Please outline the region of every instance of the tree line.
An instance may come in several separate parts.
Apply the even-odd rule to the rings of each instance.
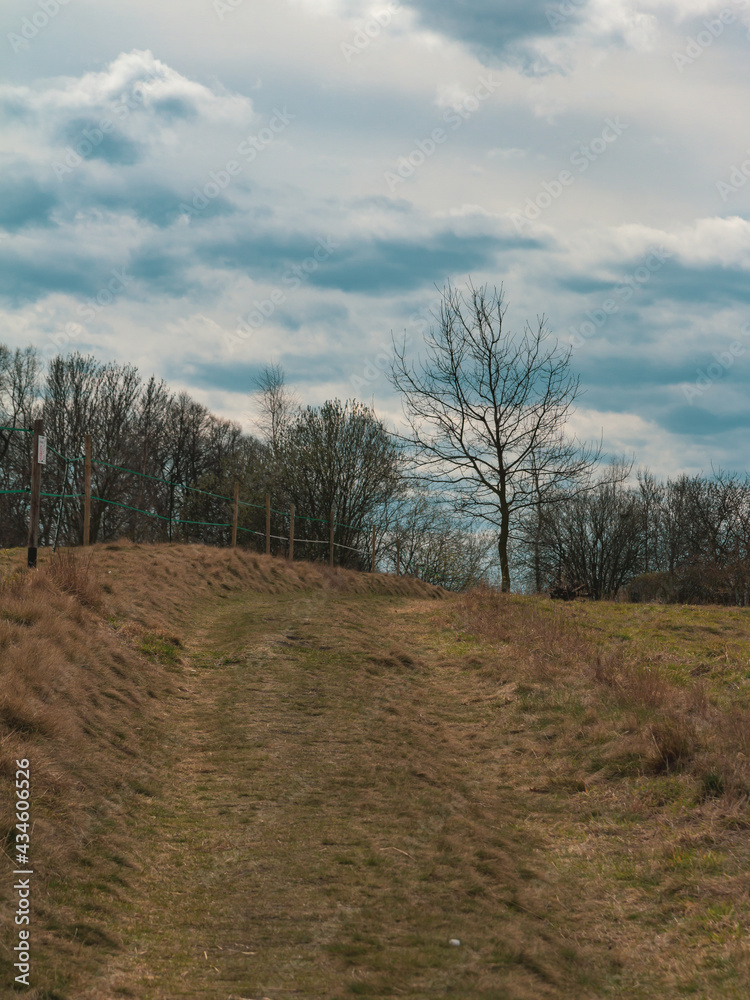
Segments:
[[[265,546],[266,495],[272,496],[272,552],[285,552],[291,504],[295,506],[295,555],[303,559],[327,558],[331,511],[335,512],[336,561],[343,566],[368,569],[372,562],[372,531],[375,527],[377,568],[395,570],[398,551],[401,570],[458,590],[478,582],[486,571],[487,544],[457,523],[408,480],[402,446],[370,408],[356,401],[329,400],[317,407],[300,405],[286,388],[281,370],[270,365],[249,390],[259,400],[260,434],[248,434],[235,422],[217,416],[184,392],[174,392],[154,376],[144,380],[133,365],[102,362],[79,353],[55,357],[45,366],[34,348],[12,350],[0,344],[0,426],[26,428],[41,417],[50,448],[44,472],[40,546],[82,544],[83,445],[86,433],[92,438],[92,496],[91,540],[103,542],[126,536],[136,542],[191,541],[220,545],[229,543],[233,485],[238,482],[241,496],[239,544],[261,549]],[[24,545],[28,528],[31,435],[2,429],[0,439],[0,531],[1,546]]]
[[[92,435],[94,457],[92,531],[94,541],[126,536],[138,541],[192,540],[226,544],[229,500],[238,482],[242,499],[239,534],[244,545],[256,545],[265,532],[265,497],[272,495],[274,551],[283,552],[291,505],[295,506],[295,549],[303,558],[323,557],[333,510],[338,561],[344,566],[372,568],[371,532],[375,531],[375,566],[385,570],[399,569],[458,590],[483,580],[533,591],[578,587],[597,600],[627,595],[634,600],[709,601],[746,605],[750,599],[750,478],[726,473],[661,480],[623,460],[603,463],[602,444],[577,440],[567,428],[582,386],[571,368],[571,352],[551,338],[543,315],[517,333],[507,330],[504,291],[470,283],[462,291],[448,284],[416,361],[396,340],[389,377],[404,404],[405,430],[397,435],[360,401],[329,400],[317,407],[301,405],[287,387],[280,367],[266,366],[252,388],[259,408],[259,435],[253,436],[153,377],[144,381],[133,366],[102,363],[78,353],[53,359],[44,370],[35,351],[0,348],[0,420],[28,426],[36,415],[43,417],[51,445],[68,458],[79,458],[85,433]],[[82,462],[55,460],[45,470],[45,492],[72,496],[68,502],[49,498],[43,508],[41,544],[77,544],[81,539]],[[28,482],[30,455],[25,436],[3,430],[0,434],[0,489]],[[22,544],[29,502],[23,492],[0,494],[0,545]]]
[[[519,528],[518,554],[530,590],[544,590],[560,580],[581,585],[594,599],[612,599],[622,594],[632,601],[654,600],[681,603],[713,603],[746,606],[750,603],[750,476],[718,471],[710,477],[684,475],[660,481],[648,470],[638,470],[635,486],[624,481],[631,468],[621,463],[587,492],[535,510],[526,516]]]
[[[746,605],[750,599],[750,477],[720,472],[707,477],[685,475],[663,481],[642,469],[632,485],[632,463],[621,460],[603,464],[602,444],[582,442],[568,433],[568,421],[582,387],[571,367],[571,350],[562,348],[550,335],[543,315],[517,333],[507,331],[503,288],[475,287],[470,281],[463,291],[446,285],[439,311],[416,362],[407,357],[405,345],[395,344],[390,379],[403,398],[412,473],[438,490],[447,507],[491,531],[497,544],[503,591],[511,589],[511,570],[524,589],[533,592],[582,590],[594,599],[628,596],[631,600],[696,601]]]

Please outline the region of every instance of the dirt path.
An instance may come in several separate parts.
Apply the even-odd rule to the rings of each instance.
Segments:
[[[587,983],[586,964],[564,936],[562,911],[537,900],[532,848],[519,820],[530,804],[512,786],[512,756],[497,721],[503,685],[479,688],[454,635],[438,621],[434,604],[379,597],[357,598],[319,592],[290,596],[247,595],[226,601],[192,640],[170,729],[159,752],[164,768],[163,788],[128,823],[139,869],[115,932],[122,943],[107,973],[75,994],[87,1000],[133,996],[144,1000],[379,997],[533,998],[598,995]]]

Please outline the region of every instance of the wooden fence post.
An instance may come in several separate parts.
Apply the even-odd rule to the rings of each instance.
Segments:
[[[41,495],[41,466],[40,457],[46,461],[46,455],[40,456],[40,439],[43,439],[44,431],[43,420],[36,419],[33,426],[33,442],[29,529],[28,538],[28,555],[27,562],[28,568],[36,568],[39,530]],[[42,447],[46,444],[43,440]]]
[[[171,544],[173,531],[172,529],[174,512],[174,482],[170,481],[169,518],[168,540]]]
[[[239,483],[235,481],[234,488],[233,517],[232,532],[232,549],[237,547],[239,509]]]
[[[396,575],[399,576],[401,575],[401,547],[400,538],[397,538],[396,543]]]
[[[266,493],[266,554],[270,556],[271,550],[271,500],[270,493]]]
[[[294,556],[294,540],[295,518],[295,505],[291,503],[290,512],[290,521],[289,544],[289,560],[293,562]]]
[[[372,557],[371,572],[375,573],[376,547],[376,527],[374,524],[372,527]]]
[[[330,515],[329,544],[329,564],[332,568],[334,564],[334,543],[335,521],[335,510],[331,508]]]
[[[84,503],[83,526],[83,546],[90,546],[91,495],[92,452],[91,435],[86,433],[85,438],[84,479]]]

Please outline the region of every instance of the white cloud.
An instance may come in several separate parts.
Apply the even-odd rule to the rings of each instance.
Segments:
[[[157,58],[148,50],[122,53],[102,71],[87,73],[80,77],[64,77],[43,81],[38,88],[28,86],[16,87],[6,85],[0,86],[0,100],[13,100],[33,110],[42,111],[77,113],[98,109],[134,91],[142,95],[145,107],[153,109],[160,101],[176,98],[187,100],[202,117],[228,125],[237,125],[252,119],[253,109],[251,100],[247,97],[230,93],[224,87],[213,90],[182,75]]]
[[[635,257],[647,253],[649,246],[663,246],[682,262],[691,265],[715,265],[741,267],[750,269],[750,221],[736,216],[727,218],[717,217],[698,219],[688,224],[676,226],[673,230],[659,229],[638,223],[625,224],[612,230],[610,238],[597,239],[595,235],[589,234],[595,242],[589,247],[591,259],[607,251],[617,255]]]
[[[684,472],[691,474],[710,472],[712,458],[716,455],[715,441],[691,440],[690,436],[666,433],[656,420],[650,420],[636,413],[602,411],[581,408],[572,415],[569,426],[570,431],[582,441],[594,442],[603,439],[606,453],[613,457],[623,457],[634,460],[634,471],[638,466],[649,468],[659,476],[677,476]]]
[[[214,363],[250,365],[277,355],[298,364],[309,399],[345,388],[418,307],[434,302],[445,277],[505,283],[513,329],[542,311],[563,332],[598,305],[602,284],[621,280],[653,243],[668,248],[683,271],[749,269],[750,183],[723,205],[715,187],[744,156],[747,48],[740,31],[727,32],[680,75],[671,55],[693,29],[689,19],[714,16],[722,4],[700,0],[596,0],[570,32],[535,41],[541,77],[516,64],[491,68],[498,89],[476,114],[390,197],[382,175],[470,95],[492,58],[455,37],[430,31],[406,3],[367,49],[347,64],[340,45],[388,0],[280,0],[276,4],[244,3],[220,22],[208,0],[186,0],[177,8],[163,0],[130,0],[126,17],[115,0],[80,1],[77,18],[61,17],[10,65],[0,98],[12,111],[5,130],[4,177],[18,182],[14,210],[29,201],[29,224],[16,225],[5,200],[7,231],[0,230],[2,260],[36,266],[35,281],[56,275],[60,282],[33,302],[6,303],[3,336],[20,345],[78,321],[86,349],[168,373],[181,358],[195,367],[174,378],[234,416],[242,394],[221,385],[199,386],[195,373]],[[701,365],[707,330],[718,339],[732,336],[746,303],[727,285],[726,302],[690,286],[691,301],[660,294],[657,280],[575,357],[595,393],[636,385],[638,369],[664,371],[629,413],[593,412],[586,427],[604,426],[609,450],[634,449],[655,468],[703,461],[708,445],[665,432],[664,412],[677,404],[670,367]],[[317,235],[331,232],[345,246],[336,280],[301,288],[233,360],[216,344],[257,297],[270,296],[289,260],[301,259]],[[112,115],[115,101],[138,86],[143,96],[137,110],[116,124],[119,138],[134,144],[130,161],[90,157],[71,175],[56,180],[51,165],[83,122]],[[509,243],[517,234],[507,215],[570,167],[570,154],[600,134],[606,118],[621,115],[629,130],[526,230],[527,243]],[[175,208],[235,156],[239,142],[266,126],[275,106],[290,108],[295,120],[251,161],[206,212],[186,224]],[[82,324],[77,309],[91,292],[75,280],[139,260],[139,282],[93,320]],[[362,391],[390,414],[398,408],[381,377]],[[445,231],[466,244],[466,260],[440,248]],[[719,391],[706,397],[706,407],[718,412],[720,398],[740,410],[741,397]],[[433,252],[431,271],[401,285],[427,252]],[[499,247],[468,264],[472,240]],[[637,362],[627,377],[612,362],[624,356]],[[380,258],[364,252],[375,243],[391,244]],[[384,281],[374,293],[361,290],[368,279]],[[20,23],[25,5],[8,0]]]

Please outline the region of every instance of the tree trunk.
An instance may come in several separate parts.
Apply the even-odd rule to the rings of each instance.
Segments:
[[[508,558],[509,516],[507,509],[503,506],[501,513],[501,526],[498,541],[498,548],[502,578],[501,589],[504,594],[510,592],[511,586]]]
[[[541,550],[542,514],[541,504],[537,504],[537,522],[534,543],[534,564],[535,592],[538,594],[542,592]]]

